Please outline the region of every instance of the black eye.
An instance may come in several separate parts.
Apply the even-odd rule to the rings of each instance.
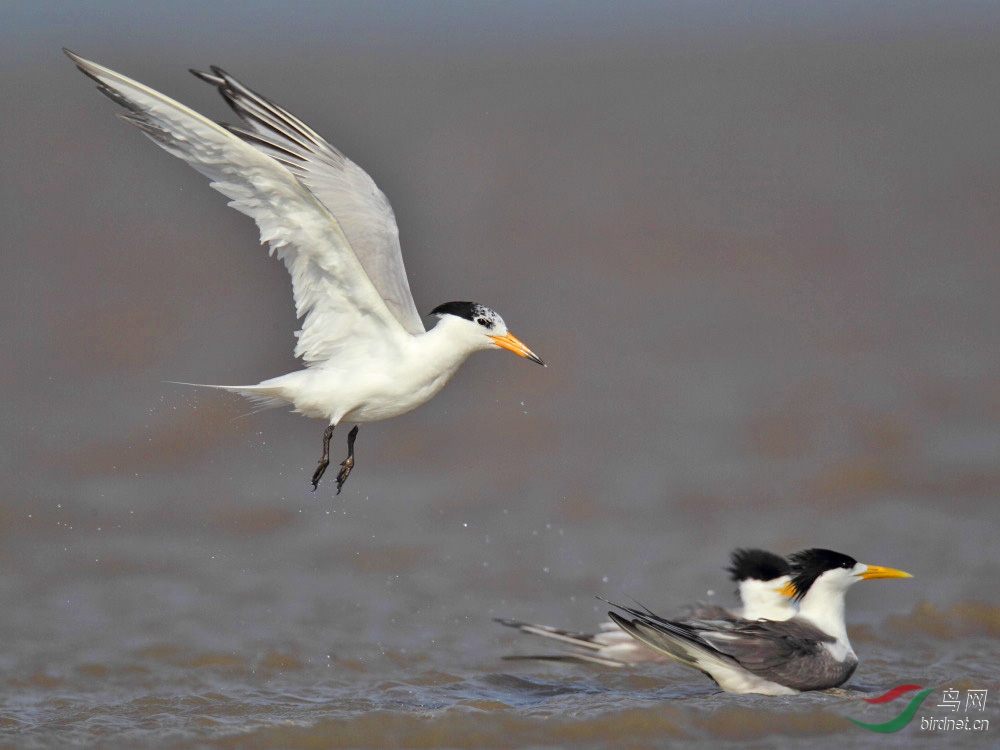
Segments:
[[[476,322],[480,325],[488,328],[493,326],[488,319],[480,317],[482,318],[478,318]]]

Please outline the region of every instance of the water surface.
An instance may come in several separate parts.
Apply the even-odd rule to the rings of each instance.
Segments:
[[[919,716],[945,716],[932,693],[910,726],[893,735],[870,734],[847,721],[891,719],[904,702],[872,707],[860,699],[901,683],[990,691],[983,716],[1000,723],[998,492],[1000,488],[1000,229],[996,18],[981,6],[909,4],[897,14],[804,12],[741,17],[710,10],[542,11],[497,20],[443,2],[407,21],[349,6],[282,14],[261,5],[241,19],[206,10],[138,12],[105,4],[68,19],[41,2],[3,33],[8,271],[4,275],[5,489],[0,507],[0,733],[9,747],[603,747],[608,745],[694,747],[990,746],[989,735],[921,732]],[[57,52],[64,45],[147,82],[220,119],[225,106],[184,69],[218,63],[302,116],[373,174],[393,202],[419,310],[456,298],[489,303],[550,366],[546,371],[500,352],[477,356],[425,409],[360,430],[357,467],[343,493],[308,491],[323,425],[278,411],[248,417],[241,401],[164,382],[250,382],[291,370],[294,320],[285,272],[258,247],[255,231],[197,176],[116,120],[113,108]],[[861,666],[842,691],[779,698],[728,695],[683,667],[616,669],[503,660],[545,647],[491,622],[497,615],[585,630],[606,618],[600,596],[668,611],[696,599],[733,600],[722,568],[734,546],[761,546],[785,553],[820,545],[914,573],[913,580],[864,582],[848,595],[848,623]]]

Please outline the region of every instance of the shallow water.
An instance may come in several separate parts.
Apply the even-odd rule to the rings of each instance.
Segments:
[[[1000,47],[992,10],[952,5],[944,16],[915,2],[904,15],[813,10],[816,17],[721,19],[646,9],[620,18],[536,16],[505,34],[467,7],[464,26],[437,6],[401,22],[356,8],[248,17],[237,35],[231,17],[103,6],[71,28],[39,2],[0,46],[6,111],[8,241],[24,258],[2,281],[8,394],[0,530],[0,745],[14,747],[811,747],[990,747],[1000,726],[1000,510],[1000,282],[995,75]],[[498,308],[515,333],[550,363],[545,370],[502,353],[477,355],[429,406],[388,423],[362,426],[355,471],[339,497],[328,483],[308,491],[323,425],[278,411],[247,416],[245,403],[163,381],[242,382],[291,370],[292,315],[285,272],[258,249],[255,232],[201,181],[116,120],[111,106],[57,53],[65,44],[221,118],[225,108],[183,70],[218,62],[306,118],[372,173],[394,203],[418,308],[470,297]],[[778,698],[720,694],[703,675],[672,665],[623,670],[503,659],[545,651],[545,645],[491,622],[498,615],[586,631],[606,619],[600,596],[668,612],[695,600],[733,601],[722,567],[735,546],[760,546],[784,553],[819,545],[913,573],[913,580],[869,581],[849,592],[847,617],[860,666],[843,690]],[[921,731],[919,718],[951,716],[937,706],[945,688],[989,691],[982,716],[997,726],[981,733]],[[937,688],[899,733],[872,734],[847,721],[885,722],[904,706],[861,701],[904,682]],[[274,38],[296,38],[297,55],[273,47]]]
[[[216,550],[217,558],[228,558],[209,577],[191,567],[129,564],[124,552],[110,573],[70,576],[58,565],[44,595],[27,595],[17,610],[33,621],[5,627],[4,642],[16,646],[17,658],[5,658],[4,732],[19,747],[66,745],[198,747],[355,747],[359,746],[456,747],[559,745],[601,747],[624,738],[636,745],[763,742],[767,746],[862,744],[869,738],[844,717],[876,722],[892,718],[901,706],[868,706],[859,699],[901,682],[998,691],[1000,607],[957,605],[943,609],[922,602],[908,612],[854,627],[852,637],[863,663],[845,689],[791,697],[735,696],[717,692],[705,679],[680,667],[650,666],[621,670],[500,660],[503,655],[543,650],[489,623],[494,598],[455,580],[433,597],[380,590],[385,575],[379,571],[337,570],[333,575],[316,570],[316,539],[304,523],[285,532],[240,539]],[[248,546],[298,549],[297,562],[280,571],[250,571],[254,558],[237,550]],[[340,577],[367,579],[372,594],[352,600],[331,580]],[[907,747],[923,734],[912,729],[878,738],[878,743]],[[150,537],[143,557],[159,558],[163,548],[185,543]],[[918,717],[948,715],[928,702]],[[980,746],[973,737],[948,746]]]
[[[698,583],[723,578],[713,561],[696,570],[702,558],[688,551],[689,566],[661,583],[675,553],[665,552],[631,583],[589,583],[590,567],[563,560],[571,544],[560,541],[585,533],[571,526],[536,530],[551,565],[537,567],[530,549],[507,524],[493,523],[490,544],[465,525],[438,536],[425,509],[414,513],[415,521],[374,522],[362,511],[326,515],[330,503],[373,508],[373,499],[310,499],[282,521],[277,511],[239,512],[172,529],[134,519],[81,533],[92,521],[55,516],[31,519],[53,531],[22,534],[5,544],[4,601],[17,602],[4,616],[4,733],[18,748],[69,745],[190,747],[352,747],[361,746],[456,747],[554,745],[600,747],[623,737],[636,744],[762,741],[767,746],[862,744],[869,738],[844,717],[877,722],[893,717],[902,705],[867,706],[859,698],[901,683],[998,691],[1000,607],[961,600],[944,606],[923,599],[939,577],[911,551],[906,566],[920,570],[913,582],[872,582],[851,592],[852,639],[862,664],[844,690],[782,698],[724,695],[698,674],[680,667],[649,666],[623,670],[502,660],[511,654],[544,653],[547,645],[492,624],[491,615],[510,614],[584,628],[599,623],[606,608],[582,592],[642,593],[647,599],[685,588],[689,599],[710,596]],[[898,747],[926,734],[909,729],[877,740]],[[851,538],[853,546],[877,549],[876,533],[862,531]],[[637,559],[622,550],[606,570],[624,570]],[[656,535],[635,530],[630,536],[642,546]],[[927,701],[922,716],[946,716]],[[608,532],[590,537],[593,545],[607,541]]]

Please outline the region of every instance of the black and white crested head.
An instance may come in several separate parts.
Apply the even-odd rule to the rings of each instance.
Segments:
[[[470,321],[482,327],[484,331],[496,334],[504,334],[507,329],[502,317],[492,309],[478,303],[463,301],[453,301],[438,306],[430,313],[440,318],[446,315],[450,315]]]
[[[481,304],[467,301],[453,301],[438,306],[430,313],[441,319],[440,328],[447,324],[451,336],[456,340],[464,341],[472,349],[504,348],[544,366],[544,362],[508,330],[503,318],[494,310]]]
[[[726,569],[730,574],[732,580],[737,582],[751,579],[763,581],[770,581],[789,574],[790,567],[787,561],[777,554],[762,549],[736,549],[731,554],[731,565]]]
[[[795,590],[795,600],[801,600],[821,575],[830,571],[841,570],[846,571],[854,571],[859,565],[858,561],[848,555],[827,549],[817,548],[812,548],[795,553],[789,556],[792,578],[791,583]]]
[[[731,565],[727,569],[732,580],[738,582],[738,594],[742,604],[741,617],[748,620],[765,619],[775,621],[791,619],[796,613],[796,609],[791,600],[792,592],[789,583],[790,568],[786,560],[780,556],[768,551],[759,549],[736,549],[730,554]]]

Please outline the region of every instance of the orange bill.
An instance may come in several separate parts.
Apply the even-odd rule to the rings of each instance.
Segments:
[[[541,365],[546,366],[544,362],[513,334],[509,332],[502,336],[495,336],[491,335],[490,338],[497,346],[506,349]]]
[[[858,575],[863,579],[894,578],[911,578],[912,575],[903,571],[887,567],[872,565],[867,565],[867,569]]]

